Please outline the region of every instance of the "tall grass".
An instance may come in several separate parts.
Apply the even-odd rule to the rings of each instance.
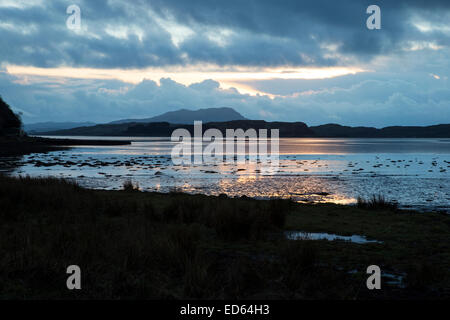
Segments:
[[[282,228],[291,204],[285,201],[259,201],[176,194],[163,195],[138,192],[85,190],[73,182],[59,179],[11,178],[0,175],[0,270],[0,298],[104,298],[108,299],[139,298],[249,298],[257,293],[263,296],[274,290],[285,296],[287,288],[280,288],[276,279],[289,277],[286,272],[280,269],[278,262],[267,256],[258,261],[258,253],[250,256],[234,249],[229,253],[214,246],[223,245],[241,247],[256,241],[267,239],[269,234]],[[81,291],[73,292],[66,289],[66,267],[73,264],[80,265],[83,274]]]
[[[362,209],[379,211],[382,210],[394,211],[398,209],[398,203],[396,202],[387,200],[383,195],[373,195],[372,197],[368,199],[364,199],[360,197],[358,197],[357,202],[357,207]]]
[[[130,179],[128,179],[124,181],[123,186],[123,190],[129,192],[135,191],[139,191],[139,183],[132,183],[134,182]]]

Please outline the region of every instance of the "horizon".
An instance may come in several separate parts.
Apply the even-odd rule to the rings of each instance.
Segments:
[[[192,110],[183,108],[178,110],[170,111],[152,117],[148,117],[129,119],[117,119],[110,122],[96,122],[82,121],[78,122],[64,121],[59,122],[48,121],[29,123],[24,122],[23,125],[28,126],[32,125],[45,124],[76,124],[81,123],[85,124],[89,123],[90,126],[109,124],[117,124],[114,122],[123,121],[128,121],[132,124],[133,120],[145,120],[157,117],[163,116],[167,113],[175,113],[181,111],[200,111],[210,109],[231,109],[236,112],[238,112],[230,107],[220,107],[216,108],[206,108],[196,109]],[[258,121],[275,122],[279,122],[276,120],[272,121],[264,119],[250,119],[246,118],[244,119],[238,120],[216,121],[216,120],[204,122],[202,123],[215,122],[219,122],[242,121]],[[300,122],[305,123],[309,127],[322,126],[329,125],[333,125],[346,126],[338,123],[325,123],[314,126],[299,120],[293,120],[291,121],[279,121],[282,122],[289,123]],[[391,126],[378,127],[362,126],[348,126],[354,128],[361,127],[381,129],[389,127],[396,127],[396,124]],[[432,125],[414,126],[410,127],[425,127],[445,125],[450,125],[450,123],[437,123]],[[150,121],[153,122],[166,122],[176,124],[176,123],[168,121]],[[398,126],[401,127],[409,127],[407,126]],[[191,124],[189,123],[182,123],[185,124]]]
[[[380,29],[369,29],[368,3],[355,1],[302,3],[285,1],[276,5],[272,1],[245,2],[232,1],[213,3],[196,1],[188,5],[179,1],[146,1],[130,4],[123,0],[95,2],[82,0],[45,2],[41,0],[25,1],[0,0],[0,29],[2,33],[0,59],[0,92],[16,112],[20,112],[25,123],[54,122],[83,122],[106,123],[120,119],[153,117],[171,111],[182,109],[193,110],[229,106],[248,119],[262,119],[266,121],[302,121],[310,126],[333,123],[349,126],[383,127],[390,126],[426,126],[450,122],[450,92],[449,77],[450,29],[447,22],[450,15],[450,3],[443,1],[433,0],[424,5],[422,1],[376,2],[380,9]]]

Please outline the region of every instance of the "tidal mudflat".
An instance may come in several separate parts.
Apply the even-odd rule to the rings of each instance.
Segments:
[[[89,188],[114,190],[121,189],[124,182],[130,179],[144,191],[168,192],[175,190],[190,193],[197,193],[213,195],[246,196],[259,199],[276,198],[290,198],[297,202],[350,204],[355,203],[358,197],[367,198],[375,194],[381,194],[391,201],[397,202],[401,208],[408,208],[450,212],[450,139],[312,139],[292,138],[280,139],[280,163],[278,172],[266,173],[258,163],[235,164],[173,165],[170,154],[174,144],[167,138],[127,138],[122,139],[132,140],[132,144],[123,146],[76,146],[72,149],[12,158],[1,158],[0,168],[13,176],[28,175],[35,177],[53,176],[74,179],[82,186]],[[81,139],[100,139],[97,137],[70,137]]]

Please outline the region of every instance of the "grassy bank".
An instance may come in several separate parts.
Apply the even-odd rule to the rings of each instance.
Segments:
[[[279,299],[370,299],[385,298],[404,299],[427,298],[434,299],[449,298],[450,234],[450,217],[442,214],[398,211],[393,207],[378,206],[356,207],[332,205],[301,205],[285,200],[259,201],[244,198],[234,199],[199,195],[142,193],[128,186],[127,191],[99,191],[87,190],[67,181],[51,179],[10,178],[0,177],[0,299],[60,298],[65,299],[158,299],[197,299],[247,299],[256,298]],[[361,244],[338,241],[287,240],[282,234],[287,230],[336,233],[340,235],[360,234],[382,242]],[[383,278],[382,290],[369,291],[366,287],[366,267],[373,264],[379,265],[383,272],[402,277],[401,285],[395,283],[389,284],[390,278]],[[70,291],[66,289],[66,267],[73,264],[80,265],[82,272],[82,290]]]

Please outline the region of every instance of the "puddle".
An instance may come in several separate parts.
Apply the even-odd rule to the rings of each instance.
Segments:
[[[337,240],[348,241],[355,243],[361,244],[370,243],[382,243],[382,241],[373,240],[369,240],[364,236],[358,235],[346,236],[342,236],[334,234],[324,233],[311,233],[295,231],[289,231],[285,232],[287,239],[294,240],[324,240],[333,241]]]
[[[396,286],[401,288],[405,288],[405,285],[404,280],[406,276],[407,275],[403,273],[401,274],[397,274],[389,273],[381,271],[382,282],[389,285]],[[347,273],[351,274],[355,274],[358,273],[358,269],[354,269],[347,272]],[[366,271],[362,272],[365,273],[365,272]]]
[[[397,275],[389,273],[383,273],[382,271],[382,277],[388,278],[387,279],[386,283],[392,285],[397,286],[403,288],[405,287],[404,282],[404,275]]]

